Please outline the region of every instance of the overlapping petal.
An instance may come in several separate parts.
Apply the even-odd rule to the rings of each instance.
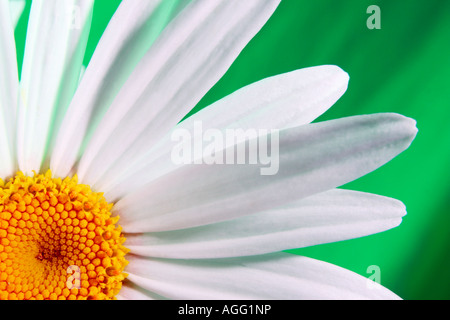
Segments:
[[[251,164],[231,165],[189,164],[181,167],[151,182],[140,189],[127,195],[117,202],[114,213],[121,215],[121,222],[126,232],[154,232],[174,230],[198,226],[231,219],[269,209],[337,187],[354,180],[382,166],[407,148],[416,135],[415,121],[397,114],[376,114],[350,117],[282,130],[275,141],[280,147],[273,156],[270,164]],[[263,175],[261,170],[268,167],[278,169],[274,175]],[[247,149],[251,147],[249,143],[243,146]]]
[[[53,0],[36,0],[32,2],[28,28],[20,87],[20,94],[17,127],[17,150],[18,162],[20,170],[28,174],[33,174],[32,170],[39,171],[46,157],[46,151],[52,144],[66,109],[78,85],[81,68],[91,23],[93,0],[69,0],[65,1]]]
[[[350,239],[373,234],[395,227],[401,223],[401,219],[406,213],[404,205],[398,200],[360,192],[336,189],[322,193],[269,210],[227,221],[193,228],[164,232],[137,234],[127,234],[127,247],[134,253],[143,256],[182,259],[217,258],[246,256],[269,253]]]
[[[84,144],[92,135],[99,122],[123,85],[164,28],[171,20],[189,1],[183,0],[126,0],[122,1],[99,42],[65,116],[52,151],[52,156],[50,166],[55,175],[62,176],[68,175],[74,165],[79,159],[80,153],[85,146]]]
[[[177,17],[163,32],[160,37],[146,54],[114,100],[101,122],[81,158],[78,170],[80,180],[93,186],[105,175],[111,174],[118,175],[129,167],[133,160],[148,152],[151,147],[183,118],[224,74],[241,51],[262,27],[277,7],[279,0],[216,1],[200,0],[193,3],[180,13]]]
[[[343,300],[348,299],[400,299],[394,293],[371,280],[345,269],[320,261],[305,257],[281,253],[241,258],[206,260],[175,260],[144,258],[130,255],[130,263],[128,269],[130,281],[145,289],[171,299],[206,299],[210,300],[269,299],[305,299],[309,300],[316,299],[324,300],[329,299]]]
[[[19,80],[18,75],[16,53],[16,49],[14,37],[13,23],[10,16],[10,11],[8,0],[1,0],[0,3],[0,164],[0,177],[5,178],[12,175],[17,168],[15,153],[15,124],[17,104],[18,88],[18,84]]]
[[[203,109],[179,124],[168,134],[147,154],[138,159],[134,159],[124,174],[109,175],[100,182],[95,185],[98,189],[103,190],[111,201],[116,201],[129,192],[174,169],[178,166],[171,158],[172,150],[177,147],[172,138],[172,134],[176,131],[184,131],[189,133],[193,141],[201,139],[203,132],[211,129],[223,131],[233,129],[238,129],[243,131],[255,129],[283,129],[309,123],[319,116],[336,102],[346,90],[349,77],[340,67],[326,65],[302,69],[265,79],[247,86]],[[201,123],[203,130],[200,134],[196,133],[195,127],[196,123]],[[230,141],[234,144],[240,141]],[[224,148],[231,146],[224,144]]]

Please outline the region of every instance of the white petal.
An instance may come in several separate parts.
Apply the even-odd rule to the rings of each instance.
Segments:
[[[5,178],[13,174],[16,169],[14,153],[15,135],[15,115],[17,106],[18,86],[19,79],[18,76],[16,51],[13,26],[11,20],[8,1],[4,0],[0,0],[0,177]]]
[[[319,116],[336,102],[346,90],[348,82],[348,74],[335,66],[321,66],[317,67],[307,68],[268,78],[247,86],[203,109],[176,126],[175,130],[188,130],[195,140],[194,133],[194,123],[202,122],[204,132],[210,129],[222,130],[239,128],[245,130],[254,128],[263,129],[282,129],[308,123]],[[129,164],[127,173],[123,175],[118,174],[110,175],[95,185],[98,190],[102,190],[111,200],[117,200],[127,192],[130,185],[136,188],[148,182],[156,177],[146,173],[151,172],[159,176],[177,167],[170,159],[172,149],[171,134],[167,134],[161,141],[148,155],[144,155],[141,159],[133,159],[134,162]]]
[[[61,177],[67,176],[79,156],[79,152],[82,144],[92,132],[120,89],[139,61],[152,44],[169,21],[185,3],[185,1],[173,0],[123,0],[107,27],[99,42],[65,116],[54,147],[50,166],[54,174]]]
[[[201,260],[177,260],[149,259],[133,256],[128,257],[130,262],[127,268],[129,280],[146,289],[155,292],[171,299],[197,299],[218,300],[289,299],[335,299],[339,300],[356,299],[400,299],[395,294],[375,282],[350,271],[321,261],[299,256],[279,253],[270,255],[229,259]]]
[[[416,134],[415,121],[397,114],[377,114],[351,117],[302,126],[285,130],[279,131],[279,152],[272,155],[269,165],[259,164],[222,165],[194,164],[186,165],[165,175],[121,199],[112,210],[121,216],[121,224],[126,232],[154,232],[174,230],[203,225],[263,211],[321,192],[337,187],[354,180],[374,170],[389,161],[409,146]],[[269,166],[276,171],[274,175],[262,175],[261,171]],[[272,146],[277,144],[276,138]],[[250,143],[245,146],[249,149]]]
[[[201,121],[210,128],[254,128],[281,129],[288,128],[310,123],[331,107],[346,91],[349,79],[348,74],[339,67],[332,65],[324,65],[313,67],[305,68],[267,78],[254,83],[240,89],[232,94],[201,110],[181,123],[180,127],[191,130],[195,121]]]
[[[79,180],[92,186],[105,174],[119,174],[129,166],[131,160],[144,154],[185,116],[223,75],[241,51],[266,22],[278,4],[280,0],[235,0],[217,1],[201,0],[192,3],[168,26],[159,39],[142,60],[116,98],[100,124],[81,159],[78,170]]]
[[[126,246],[132,253],[152,257],[183,259],[238,257],[262,254],[361,237],[390,229],[400,224],[402,216],[406,214],[405,207],[400,201],[380,196],[365,193],[335,189],[300,200],[274,209],[228,221],[194,228],[165,232],[127,235]]]
[[[20,169],[28,174],[32,174],[32,170],[39,171],[45,156],[46,150],[51,143],[52,129],[57,127],[78,84],[78,80],[90,27],[93,0],[70,0],[65,1],[55,0],[35,0],[32,4],[28,26],[20,89],[20,99],[18,121],[18,158]]]
[[[165,298],[159,295],[152,292],[146,290],[126,280],[123,284],[119,294],[116,296],[118,300],[164,300]]]
[[[22,14],[26,4],[26,1],[24,0],[9,0],[10,6],[11,18],[13,25],[15,28]]]

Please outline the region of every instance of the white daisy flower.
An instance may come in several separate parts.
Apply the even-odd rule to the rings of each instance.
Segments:
[[[400,201],[381,196],[336,188],[375,170],[406,149],[416,135],[415,121],[397,114],[364,115],[310,124],[335,103],[347,89],[348,75],[336,66],[321,66],[299,70],[265,79],[241,89],[179,123],[222,76],[249,41],[254,37],[276,9],[280,0],[123,0],[107,27],[85,72],[82,63],[90,27],[93,5],[93,0],[34,0],[31,7],[22,73],[19,84],[12,24],[18,19],[7,0],[0,0],[0,178],[0,278],[0,299],[349,299],[397,299],[397,295],[378,284],[368,286],[369,280],[348,270],[317,260],[280,251],[365,236],[398,226],[406,210]],[[279,142],[277,172],[272,175],[261,175],[262,164],[223,165],[203,163],[180,164],[173,161],[173,132],[180,129],[195,136],[195,123],[201,123],[204,130],[264,129]],[[226,143],[222,149],[235,147]]]

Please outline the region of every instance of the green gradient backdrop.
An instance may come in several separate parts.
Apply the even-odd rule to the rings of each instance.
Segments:
[[[450,72],[450,0],[411,1],[401,0],[354,0],[350,1],[322,0],[282,0],[281,5],[268,23],[243,52],[224,77],[197,106],[197,110],[243,86],[266,77],[300,68],[324,64],[336,64],[350,74],[349,89],[337,104],[317,121],[352,115],[381,112],[396,112],[415,118],[418,122],[419,134],[410,149],[380,169],[345,187],[375,193],[400,199],[407,205],[408,214],[400,226],[392,230],[368,237],[290,251],[334,263],[368,277],[367,268],[373,264],[381,268],[381,283],[406,299],[450,299],[450,210],[449,189],[450,131],[447,124],[450,113],[450,92],[448,76]],[[85,61],[89,60],[102,33],[120,0],[96,0],[92,30]],[[367,7],[374,4],[381,8],[381,30],[370,30],[366,27]],[[24,14],[16,31],[18,46],[18,60],[22,60],[27,18]]]

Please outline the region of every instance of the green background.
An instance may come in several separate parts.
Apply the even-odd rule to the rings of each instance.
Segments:
[[[450,0],[409,1],[403,0],[342,0],[282,0],[281,5],[259,34],[252,40],[227,73],[204,98],[194,110],[202,108],[243,86],[267,77],[305,67],[326,64],[336,64],[349,73],[350,81],[347,92],[319,121],[353,115],[383,112],[396,112],[417,119],[419,134],[408,150],[383,167],[345,187],[400,199],[406,204],[408,213],[398,228],[367,237],[290,251],[333,263],[368,277],[367,268],[373,265],[379,266],[381,271],[381,283],[405,299],[450,299],[450,201],[448,196],[450,185],[448,165],[450,157],[450,133],[448,122],[450,115],[450,92],[448,76],[450,72]],[[103,31],[120,2],[119,0],[96,0],[92,28],[85,59],[88,62]],[[29,2],[16,30],[18,61],[22,60]],[[369,5],[378,5],[381,10],[381,30],[369,30],[365,24],[369,16],[366,12]]]

